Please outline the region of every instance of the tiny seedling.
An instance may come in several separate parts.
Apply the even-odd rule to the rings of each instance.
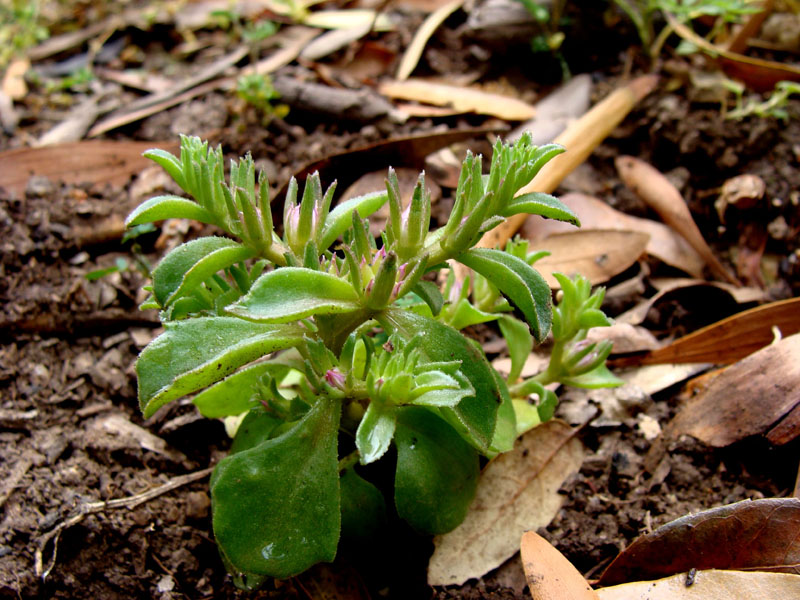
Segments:
[[[276,229],[265,175],[257,176],[251,156],[231,162],[226,180],[222,152],[195,138],[183,137],[179,158],[160,150],[147,151],[192,199],[163,195],[142,203],[126,220],[129,227],[170,218],[188,218],[217,226],[224,234],[187,241],[167,254],[152,271],[151,296],[144,306],[159,309],[165,331],[143,350],[136,365],[140,406],[147,418],[171,401],[190,395],[202,415],[238,423],[229,455],[219,462],[210,481],[214,534],[224,562],[239,586],[256,587],[267,577],[290,578],[318,562],[334,560],[340,540],[366,535],[385,522],[389,497],[397,514],[419,532],[441,534],[461,523],[475,493],[481,460],[511,449],[517,436],[552,416],[557,398],[547,385],[555,382],[584,387],[611,387],[619,382],[604,366],[611,344],[586,342],[587,330],[610,323],[600,309],[603,295],[581,277],[557,276],[562,289],[554,308],[548,284],[531,265],[545,253],[529,253],[526,241],[512,241],[505,250],[475,247],[482,235],[516,213],[534,214],[578,224],[578,218],[555,197],[537,192],[515,196],[562,147],[554,145],[535,147],[527,135],[513,145],[496,142],[488,174],[483,174],[481,156],[466,155],[451,212],[445,225],[431,230],[431,202],[421,174],[408,204],[401,199],[396,175],[390,168],[385,189],[333,205],[335,183],[324,192],[317,174],[309,176],[302,191],[292,179],[283,206],[282,234]],[[508,344],[512,372],[505,378],[490,365],[482,348],[459,331],[467,326],[494,321]],[[535,342],[543,342],[552,331],[553,349],[548,368],[533,377],[519,377]],[[392,490],[378,489],[363,467],[380,460],[394,473]],[[390,216],[378,240],[371,236],[367,218],[387,202]],[[467,267],[473,275],[460,281],[449,266],[453,260]],[[436,279],[449,269],[443,292]]]

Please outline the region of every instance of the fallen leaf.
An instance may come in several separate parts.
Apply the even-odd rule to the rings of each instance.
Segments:
[[[173,141],[165,142],[126,142],[104,141],[83,141],[79,142],[32,148],[16,149],[0,153],[0,161],[3,165],[0,175],[0,186],[18,194],[23,193],[31,175],[43,175],[53,180],[74,183],[90,182],[95,183],[110,183],[123,186],[132,175],[151,165],[153,162],[141,156],[144,151],[151,148],[161,148],[174,153],[178,152],[179,144]]]
[[[782,445],[792,441],[800,435],[800,402],[776,425],[765,436],[773,445]]]
[[[720,299],[715,299],[717,308],[724,306],[724,301],[740,304],[759,301],[764,299],[765,295],[764,291],[757,288],[739,287],[722,282],[711,282],[695,279],[677,278],[669,279],[651,279],[650,282],[658,291],[655,295],[621,314],[615,317],[615,321],[637,325],[645,320],[650,309],[678,294],[690,291],[709,293],[709,291],[718,295]],[[711,298],[703,298],[703,302],[709,306],[713,306]]]
[[[30,61],[25,58],[19,58],[11,61],[7,67],[3,76],[0,86],[3,93],[13,100],[21,100],[26,96],[28,89],[25,79],[25,74],[30,67]]]
[[[428,568],[428,584],[433,585],[461,584],[469,579],[479,577],[500,565],[518,550],[520,537],[523,532],[547,526],[564,502],[558,490],[569,475],[578,471],[583,459],[583,446],[574,435],[575,431],[563,422],[552,420],[530,431],[518,439],[513,450],[499,456],[488,464],[480,477],[477,494],[463,523],[451,532],[434,538],[435,549]]]
[[[666,524],[649,534],[640,536],[611,563],[598,581],[599,586],[607,586],[636,580],[655,579],[695,569],[730,569],[768,571],[796,574],[800,572],[800,498],[769,498],[756,500],[747,500],[686,516]]]
[[[787,599],[800,597],[800,576],[781,573],[773,573],[714,570],[695,571],[690,581],[690,573],[683,573],[655,581],[643,581],[624,584],[597,590],[597,595],[600,600],[741,600]]]
[[[581,193],[569,193],[558,198],[577,214],[581,222],[581,230],[626,230],[643,232],[651,236],[646,247],[646,253],[697,278],[702,276],[704,261],[696,251],[676,232],[662,223],[651,220],[628,215],[611,207],[602,200]],[[556,233],[574,231],[574,227],[567,223],[531,215],[524,223],[521,233],[524,238],[534,241]]]
[[[655,88],[658,80],[657,76],[647,75],[635,79],[615,90],[578,119],[572,122],[553,142],[564,146],[566,151],[548,162],[528,184],[517,193],[520,195],[535,192],[552,193],[569,173],[585,160],[594,150],[625,117],[635,105]],[[483,236],[479,244],[482,247],[504,247],[507,241],[514,235],[524,222],[528,215],[522,214],[510,217],[506,221]]]
[[[528,586],[533,600],[598,600],[598,596],[577,569],[555,548],[546,540],[533,531],[528,531],[521,537],[520,552]]]
[[[622,272],[636,262],[644,252],[650,237],[645,233],[630,231],[596,230],[578,231],[552,235],[531,245],[531,250],[547,250],[551,255],[536,261],[535,267],[553,289],[559,289],[560,285],[552,274],[558,272],[571,276],[579,273],[588,278],[593,285],[601,283]]]
[[[770,344],[775,338],[775,327],[784,337],[800,332],[800,297],[786,300],[771,303],[743,311],[691,333],[662,348],[653,350],[637,359],[637,364],[712,362],[719,364],[729,364],[737,361]]]
[[[745,210],[753,207],[762,199],[766,190],[766,185],[763,180],[759,176],[750,174],[743,174],[728,179],[723,184],[720,191],[720,195],[715,202],[714,206],[718,214],[721,223],[725,224],[725,212],[729,206],[734,206],[740,210]]]
[[[718,260],[705,241],[680,193],[664,175],[646,162],[631,156],[619,156],[614,160],[619,174],[624,183],[661,216],[665,223],[682,235],[704,260],[714,274],[735,285],[740,284]]]
[[[490,115],[506,120],[523,120],[531,118],[535,113],[535,108],[531,105],[515,98],[499,94],[486,92],[470,88],[436,83],[420,79],[408,79],[404,81],[388,81],[379,85],[378,90],[381,94],[394,99],[413,100],[438,106],[449,106],[458,111]]]
[[[535,104],[536,116],[514,129],[508,137],[511,141],[519,139],[524,132],[528,132],[532,138],[532,144],[541,145],[552,142],[556,137],[563,132],[572,121],[580,117],[589,109],[592,84],[591,76],[584,73],[573,77]]]
[[[605,340],[609,340],[613,342],[613,348],[612,353],[619,353],[634,352],[646,350],[654,350],[661,347],[662,345],[654,335],[646,328],[624,323],[613,322],[611,326],[607,327],[595,327],[589,330],[586,339],[590,342],[597,342]]]
[[[67,117],[39,138],[36,143],[37,147],[72,142],[76,142],[82,139],[100,112],[95,98],[89,98],[71,110]]]
[[[650,396],[684,381],[711,367],[709,363],[685,363],[683,364],[668,364],[650,365],[614,373],[628,384],[637,386]]]
[[[428,41],[435,31],[447,18],[464,4],[464,0],[454,0],[441,6],[429,15],[417,30],[411,43],[408,47],[401,60],[397,70],[396,79],[400,81],[406,80],[411,74],[417,65],[424,49]]]
[[[300,59],[311,61],[316,61],[329,55],[343,48],[353,42],[362,38],[370,32],[372,24],[368,22],[351,28],[341,29],[335,29],[326,32],[320,35],[307,44],[299,54]]]
[[[724,447],[750,436],[763,433],[800,403],[800,334],[795,334],[750,355],[724,370],[718,375],[678,413],[668,427],[672,436],[688,434],[714,447]]]
[[[341,10],[327,10],[310,13],[303,21],[303,25],[327,29],[348,29],[357,28],[366,25],[371,25],[372,30],[378,32],[389,31],[395,28],[390,18],[384,13],[377,14],[373,9],[345,9]]]

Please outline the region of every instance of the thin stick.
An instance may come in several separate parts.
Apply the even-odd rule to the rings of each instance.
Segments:
[[[144,503],[175,489],[204,478],[211,474],[213,466],[205,469],[184,475],[174,477],[160,486],[129,497],[89,503],[79,506],[76,514],[64,520],[40,538],[34,559],[35,574],[43,580],[47,578],[54,567],[56,561],[58,540],[62,531],[79,523],[88,515],[109,509],[124,508],[132,509]],[[43,565],[43,557],[44,549],[51,539],[54,540],[53,552],[46,570]]]

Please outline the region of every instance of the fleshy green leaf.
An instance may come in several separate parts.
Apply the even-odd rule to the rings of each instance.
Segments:
[[[542,276],[524,261],[510,254],[494,249],[474,248],[458,256],[457,260],[480,274],[493,284],[512,302],[521,310],[536,340],[540,342],[548,335],[552,321],[551,289]]]
[[[593,308],[582,310],[577,322],[581,329],[589,329],[593,327],[607,327],[611,325],[610,319],[599,309]]]
[[[333,561],[339,538],[341,518],[337,449],[338,429],[341,407],[338,401],[322,397],[297,425],[284,434],[247,450],[226,457],[216,467],[211,484],[214,535],[222,553],[233,567],[242,572],[284,578],[296,575],[320,561]]]
[[[214,224],[218,222],[212,213],[193,201],[181,197],[168,195],[154,197],[140,204],[126,219],[125,226],[129,228],[134,226],[172,218],[182,218],[191,219],[205,223]]]
[[[252,405],[251,401],[258,379],[267,372],[277,379],[281,379],[290,369],[286,365],[267,362],[263,362],[242,369],[213,385],[194,397],[192,401],[201,413],[208,418],[218,418],[238,415],[250,409]]]
[[[444,304],[444,300],[438,286],[433,282],[425,280],[421,280],[413,287],[411,291],[421,298],[430,308],[433,316],[438,316]]]
[[[455,329],[460,330],[466,327],[477,324],[492,321],[498,318],[497,314],[482,311],[475,307],[466,299],[462,299],[457,302],[455,306],[449,309],[447,320],[449,325]]]
[[[160,407],[170,401],[199,390],[222,379],[241,366],[269,353],[297,345],[302,341],[304,329],[296,325],[277,325],[255,324],[231,317],[206,317],[165,323],[165,331],[142,351],[136,364],[139,386],[139,403],[146,419]]]
[[[509,451],[513,449],[514,443],[518,435],[516,415],[511,397],[507,387],[501,376],[495,371],[493,371],[498,389],[502,392],[503,401],[498,410],[495,430],[489,450],[491,455]]]
[[[314,315],[328,315],[352,312],[359,309],[358,295],[352,285],[347,281],[328,273],[297,267],[284,267],[261,276],[252,286],[249,292],[236,303],[228,307],[226,311],[251,321],[266,323],[284,323],[301,319]]]
[[[520,213],[538,215],[548,218],[567,222],[580,227],[580,221],[578,217],[572,210],[559,200],[552,195],[539,192],[534,192],[515,197],[508,204],[501,213],[505,217]]]
[[[183,173],[181,161],[171,153],[162,149],[155,148],[144,151],[143,156],[155,162],[163,168],[182,189],[186,190],[187,185]],[[180,143],[184,146],[184,140]]]
[[[511,368],[508,376],[508,380],[511,384],[518,379],[525,363],[533,348],[533,339],[526,324],[515,318],[507,315],[503,315],[497,320],[502,334],[506,341],[511,361]]]
[[[359,425],[356,435],[356,445],[360,454],[360,462],[365,465],[378,460],[388,449],[395,431],[396,422],[395,407],[387,406],[375,401],[371,401]]]
[[[349,542],[355,544],[360,549],[374,539],[376,535],[384,530],[387,522],[386,504],[382,493],[371,483],[362,478],[352,466],[344,470],[340,477],[341,499],[341,542],[345,543]]]
[[[475,493],[479,471],[478,454],[458,434],[449,424],[429,410],[419,407],[405,407],[398,410],[398,421],[395,438],[398,454],[395,482],[395,503],[399,515],[410,523],[414,529],[424,533],[437,534],[446,533],[462,522]]]
[[[495,378],[494,371],[487,361],[483,352],[453,328],[424,316],[407,311],[390,308],[376,317],[389,332],[396,332],[408,341],[418,334],[422,336],[419,349],[432,362],[461,361],[460,371],[470,382],[476,394],[463,399],[455,408],[439,408],[440,413],[469,443],[482,452],[486,452],[494,435],[498,407],[502,404],[504,396]]]
[[[173,302],[201,284],[212,275],[223,269],[253,256],[254,251],[228,238],[210,236],[188,242],[177,247],[164,257],[152,273],[154,296],[162,307],[167,307]]]
[[[268,413],[259,407],[249,411],[240,424],[237,430],[231,446],[230,453],[232,454],[250,449],[268,440],[277,427],[283,424],[283,421],[275,415]]]
[[[593,389],[611,387],[616,387],[625,383],[613,374],[603,363],[591,371],[572,377],[562,377],[560,380],[562,384],[582,388]]]
[[[388,195],[385,191],[379,191],[350,199],[337,205],[328,215],[323,228],[320,244],[320,250],[325,250],[352,225],[352,214],[354,210],[358,212],[359,217],[364,218],[375,212],[386,202]]]

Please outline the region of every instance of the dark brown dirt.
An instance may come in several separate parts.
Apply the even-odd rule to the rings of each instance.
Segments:
[[[378,560],[349,555],[288,582],[272,582],[255,595],[237,591],[220,563],[212,537],[206,479],[198,479],[129,508],[106,508],[70,521],[89,503],[133,496],[213,465],[230,445],[220,422],[201,419],[189,402],[177,403],[144,422],[138,409],[133,365],[138,351],[157,334],[157,316],[137,309],[145,279],[135,264],[137,256],[154,264],[165,246],[197,233],[195,229],[177,227],[139,237],[136,255],[119,243],[119,223],[130,208],[164,184],[154,171],[147,171],[123,189],[67,185],[34,178],[23,196],[0,191],[0,342],[0,443],[3,458],[0,468],[0,598],[304,598],[317,597],[356,598],[519,598],[528,595],[518,570],[505,568],[465,587],[431,590],[425,586],[424,567],[433,545],[399,526],[377,546]],[[782,218],[787,227],[771,230],[766,242],[767,282],[772,298],[800,293],[798,257],[800,101],[788,107],[795,118],[786,127],[772,120],[726,121],[714,107],[694,102],[682,92],[656,92],[644,101],[589,160],[599,196],[635,215],[648,213],[640,201],[625,191],[613,171],[613,158],[621,153],[639,156],[676,178],[708,240],[726,261],[734,257],[743,223],[754,219],[764,228]],[[543,534],[583,572],[593,576],[637,535],[690,512],[743,499],[787,494],[797,472],[796,447],[781,452],[756,440],[719,452],[688,439],[662,444],[644,439],[632,418],[614,427],[585,427],[581,436],[589,451],[581,471],[564,485],[565,506]],[[400,127],[384,121],[356,126],[302,115],[262,126],[253,115],[233,113],[235,103],[221,94],[213,94],[148,119],[115,137],[160,139],[180,125],[182,133],[211,135],[233,156],[250,150],[276,187],[303,164],[341,150],[416,131],[432,130],[432,121],[412,121]],[[743,173],[759,174],[768,186],[763,211],[732,218],[725,230],[718,229],[712,194],[729,177]],[[476,67],[453,36],[442,35],[431,44],[430,60],[466,71]],[[677,388],[659,394],[641,410],[664,426],[678,408]],[[597,95],[610,88],[619,68],[607,61],[596,67]],[[131,267],[92,282],[84,278],[89,271],[113,265],[123,257]],[[444,127],[480,125],[480,119],[444,120]],[[2,148],[20,145],[5,139]]]

